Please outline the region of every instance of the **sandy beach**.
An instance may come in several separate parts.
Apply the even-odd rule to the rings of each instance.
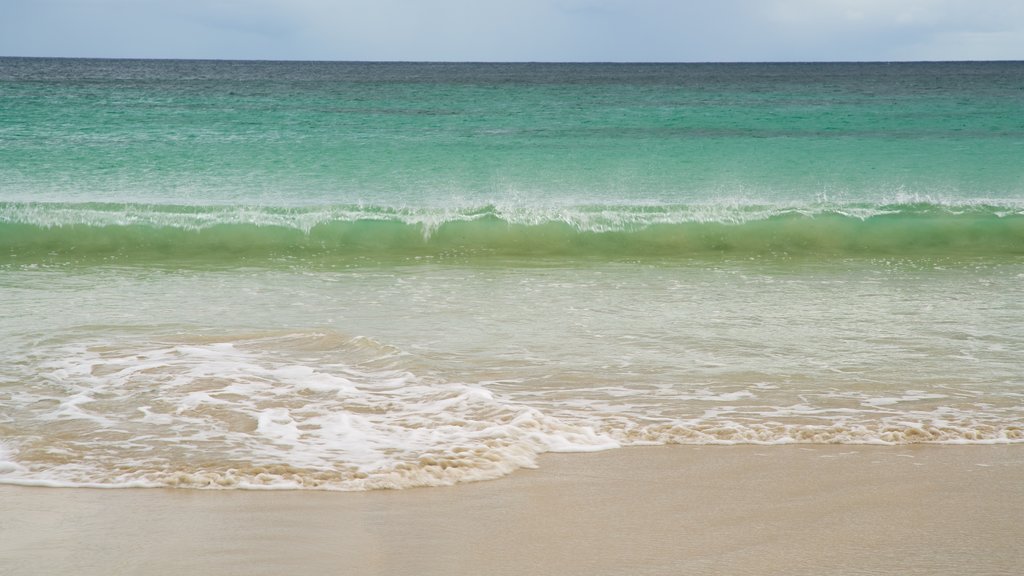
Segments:
[[[523,470],[501,480],[441,488],[363,492],[50,489],[0,486],[0,574],[5,576],[131,574],[417,574],[789,574],[935,574],[1011,575],[1024,571],[1024,548],[1019,537],[1024,515],[1024,448],[1012,446],[910,446],[660,447],[624,449],[594,454],[545,455],[536,470]]]

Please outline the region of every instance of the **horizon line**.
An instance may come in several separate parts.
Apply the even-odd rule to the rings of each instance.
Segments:
[[[950,60],[946,59],[926,60],[720,60],[587,60],[409,60],[317,59],[295,58],[214,58],[148,57],[116,56],[49,56],[27,55],[0,55],[0,59],[102,60],[111,61],[221,62],[284,63],[338,63],[361,64],[532,64],[555,65],[560,64],[575,65],[584,64],[607,65],[625,65],[726,64],[910,64],[933,63],[967,63],[1024,62],[1024,59],[964,59]]]

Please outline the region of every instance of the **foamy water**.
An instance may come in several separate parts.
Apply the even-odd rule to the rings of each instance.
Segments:
[[[5,278],[26,290],[49,285],[48,319],[30,329],[40,309],[16,309],[8,299],[3,312],[22,331],[8,332],[0,398],[4,451],[0,482],[43,485],[360,489],[412,487],[489,479],[535,464],[537,455],[551,451],[590,451],[645,444],[932,443],[1003,443],[1024,441],[1019,373],[1024,276],[1018,265],[989,265],[980,281],[974,268],[852,262],[809,271],[796,265],[670,263],[487,267],[418,263],[393,269],[357,268],[341,271],[252,269],[242,275],[215,270],[154,271],[129,267],[66,270],[8,269]],[[89,305],[62,298],[82,284],[94,286]],[[954,291],[964,282],[975,283],[970,293]]]
[[[606,450],[644,444],[980,444],[1024,442],[1024,174],[1020,157],[1024,65],[1017,63],[614,65],[92,61],[0,58],[0,482],[49,486],[368,489],[442,485],[495,478],[535,464],[544,452]]]
[[[362,489],[444,484],[497,477],[531,463],[537,453],[555,449],[600,449],[616,445],[584,427],[565,424],[530,408],[496,400],[486,387],[444,382],[402,370],[398,352],[361,337],[345,341],[323,334],[285,334],[250,337],[237,342],[191,343],[132,349],[105,347],[66,347],[48,351],[58,359],[40,363],[39,383],[13,399],[34,416],[21,420],[44,431],[45,437],[18,446],[18,465],[8,464],[7,480],[18,481],[26,465],[46,468],[23,482],[54,485],[191,486]]]

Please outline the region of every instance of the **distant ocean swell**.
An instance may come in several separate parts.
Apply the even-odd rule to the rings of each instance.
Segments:
[[[790,206],[748,205],[624,205],[502,209],[490,205],[459,210],[447,209],[344,206],[287,208],[239,206],[186,206],[119,204],[0,203],[0,258],[83,258],[114,255],[148,257],[269,257],[310,254],[349,256],[376,255],[415,256],[456,252],[471,255],[570,255],[624,257],[646,255],[669,257],[712,253],[881,255],[899,254],[1024,255],[1024,205],[1015,202],[950,204],[917,202],[913,203]]]

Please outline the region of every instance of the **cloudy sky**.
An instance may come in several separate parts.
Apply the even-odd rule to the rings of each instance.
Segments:
[[[1024,59],[1024,0],[1009,0],[0,0],[0,56],[38,56],[259,59],[504,61],[794,61]]]

